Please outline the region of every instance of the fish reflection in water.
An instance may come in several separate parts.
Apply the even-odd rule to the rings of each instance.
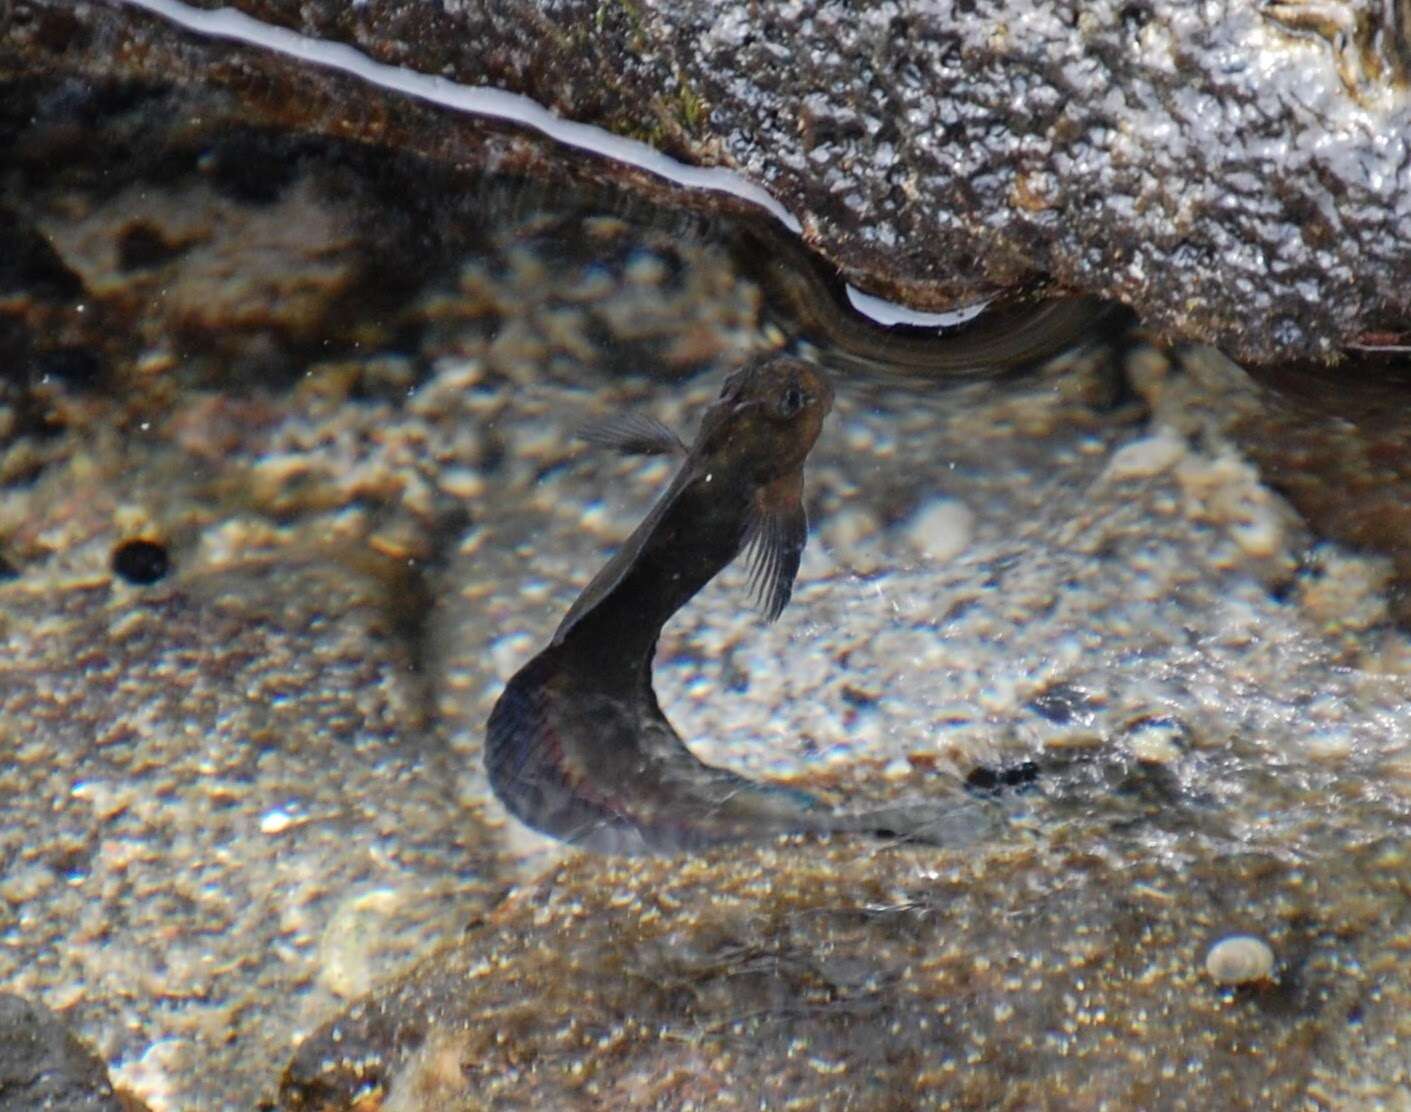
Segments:
[[[491,786],[512,814],[528,825],[575,845],[608,852],[664,851],[797,832],[851,832],[932,842],[967,839],[988,820],[975,803],[903,805],[855,813],[839,812],[802,791],[755,781],[700,761],[688,750],[658,705],[651,681],[653,659],[662,625],[743,550],[749,555],[752,591],[768,619],[776,619],[789,601],[808,531],[803,501],[803,464],[832,405],[832,389],[818,370],[795,357],[773,356],[755,361],[729,376],[689,450],[669,429],[644,417],[626,417],[598,426],[586,439],[632,453],[684,455],[684,462],[649,514],[573,603],[548,646],[511,678],[489,717],[485,758]]]

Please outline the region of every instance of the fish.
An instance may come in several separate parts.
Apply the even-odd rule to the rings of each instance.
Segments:
[[[688,850],[719,843],[797,833],[858,833],[928,840],[944,828],[947,839],[959,829],[948,812],[927,803],[846,814],[793,787],[756,781],[697,759],[667,719],[652,688],[652,665],[662,626],[742,552],[749,562],[750,592],[767,620],[775,621],[789,603],[809,530],[803,495],[803,468],[833,403],[833,391],[820,369],[789,354],[756,358],[728,376],[689,447],[661,422],[631,414],[589,427],[582,436],[591,443],[636,454],[681,456],[682,463],[649,513],[572,603],[547,645],[508,680],[487,721],[484,760],[491,788],[512,815],[532,828],[584,849],[626,854]]]

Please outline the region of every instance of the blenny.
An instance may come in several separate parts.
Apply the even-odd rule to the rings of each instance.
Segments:
[[[489,716],[485,760],[492,788],[511,813],[528,825],[572,844],[605,852],[666,851],[795,832],[851,832],[933,841],[957,831],[968,836],[975,804],[946,809],[933,803],[842,813],[802,791],[755,781],[696,759],[662,713],[652,686],[652,665],[660,630],[669,619],[742,551],[749,553],[752,589],[768,619],[776,619],[789,601],[807,535],[802,468],[832,405],[832,390],[819,370],[791,356],[758,359],[729,376],[689,449],[666,427],[643,417],[627,417],[600,426],[585,438],[629,452],[684,455],[684,461],[654,508],[571,606],[548,646],[513,675]]]

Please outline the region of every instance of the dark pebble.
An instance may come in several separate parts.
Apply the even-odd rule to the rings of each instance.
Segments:
[[[149,585],[163,579],[170,571],[170,559],[166,547],[156,542],[142,539],[134,539],[119,544],[112,552],[112,568],[115,574],[128,582],[139,585]]]
[[[1033,785],[1039,778],[1039,766],[1030,760],[1014,766],[996,769],[980,766],[971,771],[965,781],[966,788],[974,794],[996,795],[1008,790],[1020,791]]]

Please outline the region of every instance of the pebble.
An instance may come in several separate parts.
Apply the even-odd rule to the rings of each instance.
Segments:
[[[926,557],[936,561],[945,561],[954,558],[970,544],[974,530],[974,513],[964,502],[950,498],[937,498],[921,506],[913,516],[906,529],[906,538],[913,548]]]
[[[876,517],[868,511],[857,507],[848,507],[826,518],[818,534],[821,545],[829,551],[839,566],[860,573],[865,573],[880,567],[884,562],[880,535],[881,527]]]
[[[320,941],[319,952],[320,964],[319,981],[332,992],[346,1000],[368,993],[373,983],[373,955],[390,918],[399,908],[403,898],[397,891],[384,887],[362,893],[344,902],[332,916]]]
[[[1103,473],[1102,480],[1111,481],[1154,476],[1173,467],[1186,453],[1185,441],[1172,429],[1163,428],[1154,434],[1128,443],[1113,453]]]
[[[296,824],[294,818],[284,811],[279,809],[274,809],[261,816],[259,826],[261,833],[268,835],[276,835],[284,832]]]
[[[1284,546],[1284,531],[1276,508],[1265,502],[1252,505],[1245,520],[1231,523],[1230,534],[1241,551],[1252,558],[1265,559],[1275,556],[1281,552]]]
[[[1141,719],[1130,728],[1127,739],[1128,750],[1137,761],[1148,764],[1171,765],[1180,759],[1187,732],[1179,722],[1163,717]]]
[[[1276,957],[1270,945],[1258,936],[1238,934],[1228,936],[1215,943],[1206,955],[1205,970],[1212,980],[1221,985],[1244,985],[1271,980]]]

